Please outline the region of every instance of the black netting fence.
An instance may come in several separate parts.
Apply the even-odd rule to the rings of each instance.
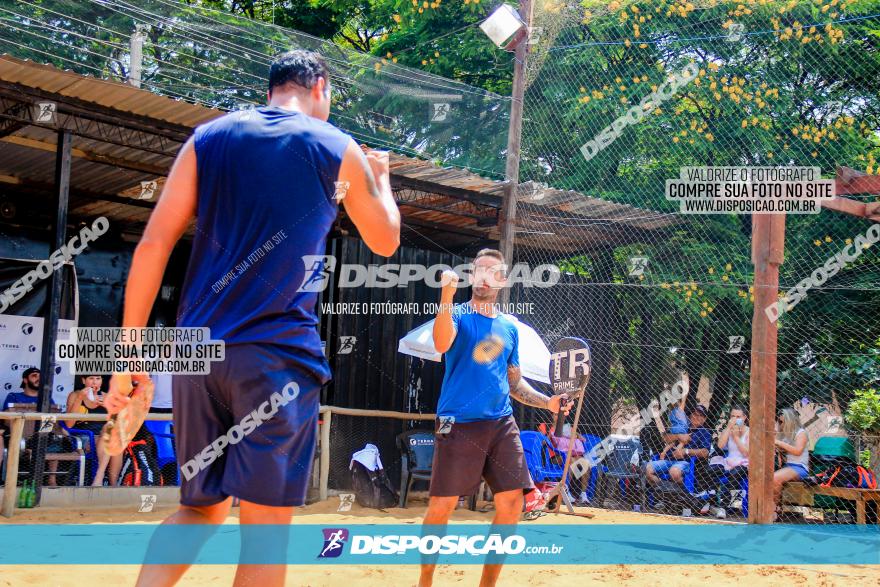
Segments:
[[[585,2],[536,0],[533,13],[534,38],[527,64],[515,262],[558,265],[563,276],[555,287],[515,289],[512,301],[534,303],[534,312],[522,316],[551,348],[563,336],[581,336],[592,345],[592,374],[577,429],[583,437],[569,451],[587,455],[584,473],[571,488],[573,497],[594,506],[696,514],[707,506],[714,515],[743,516],[748,486],[744,480],[755,301],[751,213],[711,213],[669,198],[667,182],[699,177],[708,169],[801,168],[812,184],[878,173],[880,114],[880,4],[873,0]],[[503,166],[510,99],[275,27],[164,0],[141,2],[18,2],[0,2],[0,47],[4,51],[102,77],[127,78],[129,37],[136,24],[148,35],[142,85],[153,91],[226,108],[249,107],[258,102],[269,56],[290,46],[320,49],[332,61],[338,94],[333,112],[346,130],[365,142],[499,177]],[[839,465],[871,467],[878,474],[878,321],[877,227],[868,218],[826,208],[811,214],[787,213],[784,257],[779,276],[779,305],[756,309],[778,329],[776,405],[780,439],[780,520],[813,523],[856,519],[851,500],[822,494],[801,480]],[[330,487],[346,489],[347,460],[368,442],[378,445],[393,479],[398,475],[395,439],[405,422],[344,416],[333,420]],[[562,450],[548,411],[516,406],[520,429],[537,435],[538,451],[530,456],[536,482],[557,480]],[[869,193],[850,195],[854,210],[874,199]],[[450,106],[456,113],[439,121],[437,104]],[[601,456],[592,449],[609,439]],[[753,181],[783,187],[786,181]]]
[[[521,181],[557,188],[538,191],[518,209],[518,225],[526,229],[515,257],[530,264],[557,263],[573,282],[529,292],[543,313],[534,323],[538,331],[584,336],[593,347],[593,374],[580,424],[588,444],[617,433],[616,447],[639,455],[618,471],[642,474],[610,478],[615,499],[601,494],[592,503],[601,507],[640,506],[643,477],[647,477],[648,508],[685,513],[708,502],[718,515],[741,515],[746,483],[740,481],[743,447],[730,437],[747,437],[752,324],[755,298],[751,214],[694,214],[667,197],[666,184],[695,168],[815,168],[815,178],[836,179],[840,167],[875,174],[880,88],[874,81],[880,64],[875,37],[880,18],[874,2],[618,2],[577,5],[537,0],[533,24],[545,30],[529,58],[523,136]],[[842,456],[876,468],[877,456],[862,437],[869,432],[845,417],[856,397],[867,397],[876,382],[880,334],[870,316],[878,307],[878,264],[869,219],[825,209],[816,214],[787,214],[779,288],[783,311],[778,315],[777,410],[783,421],[776,437],[795,448],[803,428],[808,439],[804,453],[780,448],[778,479],[797,482],[802,475],[822,473]],[[810,489],[791,482],[778,500],[781,520],[816,522],[831,519],[853,502],[816,495]],[[690,441],[670,439],[678,402],[664,402],[662,394],[684,378],[690,383],[683,412],[703,411],[695,421],[682,418],[682,431],[692,428]],[[701,501],[664,499],[669,482],[680,480]],[[535,411],[522,424],[534,430],[550,423],[546,412]],[[696,427],[709,430],[708,456],[692,436]],[[850,261],[834,272],[828,268],[843,249],[850,253]],[[873,198],[851,195],[859,203]],[[808,282],[806,294],[795,287]]]

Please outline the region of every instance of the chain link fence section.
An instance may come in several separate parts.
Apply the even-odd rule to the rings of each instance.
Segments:
[[[551,348],[558,336],[580,336],[590,342],[594,367],[579,426],[588,444],[617,434],[615,447],[625,447],[627,438],[639,439],[642,451],[637,464],[614,463],[641,476],[611,478],[612,498],[586,491],[595,507],[640,507],[643,473],[666,447],[662,431],[670,429],[669,410],[644,418],[660,395],[686,373],[691,383],[685,410],[702,405],[713,437],[711,458],[725,459],[727,446],[717,446],[734,406],[748,407],[754,289],[750,214],[690,215],[665,197],[666,180],[678,178],[682,167],[731,166],[739,167],[784,166],[819,167],[823,178],[835,179],[839,167],[870,175],[877,172],[880,84],[864,72],[880,72],[880,55],[872,39],[880,27],[880,12],[875,2],[808,2],[569,2],[537,0],[531,25],[550,31],[533,46],[527,64],[520,183],[554,187],[520,194],[517,213],[517,245],[514,262],[558,264],[565,278],[554,288],[513,291],[513,300],[534,302],[539,311],[530,321]],[[867,318],[879,304],[877,251],[868,244],[837,274],[816,285],[778,320],[777,411],[808,434],[809,475],[819,474],[847,458],[861,456],[877,472],[877,447],[864,439],[872,433],[849,425],[845,414],[858,391],[877,386],[878,323]],[[788,215],[779,289],[781,298],[841,250],[870,228],[869,220],[826,209],[815,215]],[[742,517],[747,484],[731,474],[722,487],[709,458],[691,460],[683,479],[687,494],[701,500],[669,506],[668,483],[647,483],[647,510],[696,515],[695,506],[710,502],[712,514]],[[810,486],[791,482],[779,498],[779,520],[797,523],[856,521],[854,500],[820,495]],[[523,430],[538,430],[553,423],[547,411],[524,408],[517,413]],[[851,195],[857,202],[871,202],[873,195]],[[631,117],[632,107],[650,105]]]

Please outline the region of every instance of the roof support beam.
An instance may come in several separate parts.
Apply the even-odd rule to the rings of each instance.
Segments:
[[[76,148],[72,148],[71,152],[73,157],[87,160],[92,162],[153,175],[164,176],[168,174],[170,168],[118,158]],[[8,136],[0,139],[3,142],[29,148],[52,152],[56,151],[56,146],[52,143],[35,139],[17,136]]]

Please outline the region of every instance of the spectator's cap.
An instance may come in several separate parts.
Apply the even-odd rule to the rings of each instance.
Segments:
[[[35,367],[33,367],[26,369],[22,374],[22,382],[20,386],[20,387],[24,388],[24,380],[34,373],[40,373],[40,369],[39,369]]]
[[[693,409],[692,407],[691,414],[692,414],[696,413],[702,415],[703,417],[707,417],[708,415],[707,411],[705,407],[699,404],[697,404]]]

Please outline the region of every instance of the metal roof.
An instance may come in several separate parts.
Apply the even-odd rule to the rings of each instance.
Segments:
[[[3,53],[0,57],[0,79],[10,82],[114,109],[132,114],[191,128],[218,116],[223,112],[199,105],[151,93],[121,82],[97,78],[59,69],[53,66],[20,59]]]
[[[69,213],[72,219],[102,215],[138,234],[144,227],[178,149],[197,125],[221,115],[225,112],[159,95],[123,83],[95,78],[0,54],[0,187],[41,197],[52,193],[57,130],[71,130],[73,151]],[[482,246],[499,238],[498,216],[506,183],[486,178],[461,168],[437,166],[434,162],[392,153],[390,159],[392,182],[406,228],[403,239],[409,244],[462,250]],[[517,246],[568,252],[585,252],[594,248],[639,241],[645,234],[677,223],[675,216],[592,198],[575,191],[560,190],[529,182],[518,187]],[[52,123],[39,123],[35,109],[40,100],[58,104]],[[142,200],[142,182],[159,181],[154,197]],[[342,213],[339,227],[343,230],[352,227]]]

